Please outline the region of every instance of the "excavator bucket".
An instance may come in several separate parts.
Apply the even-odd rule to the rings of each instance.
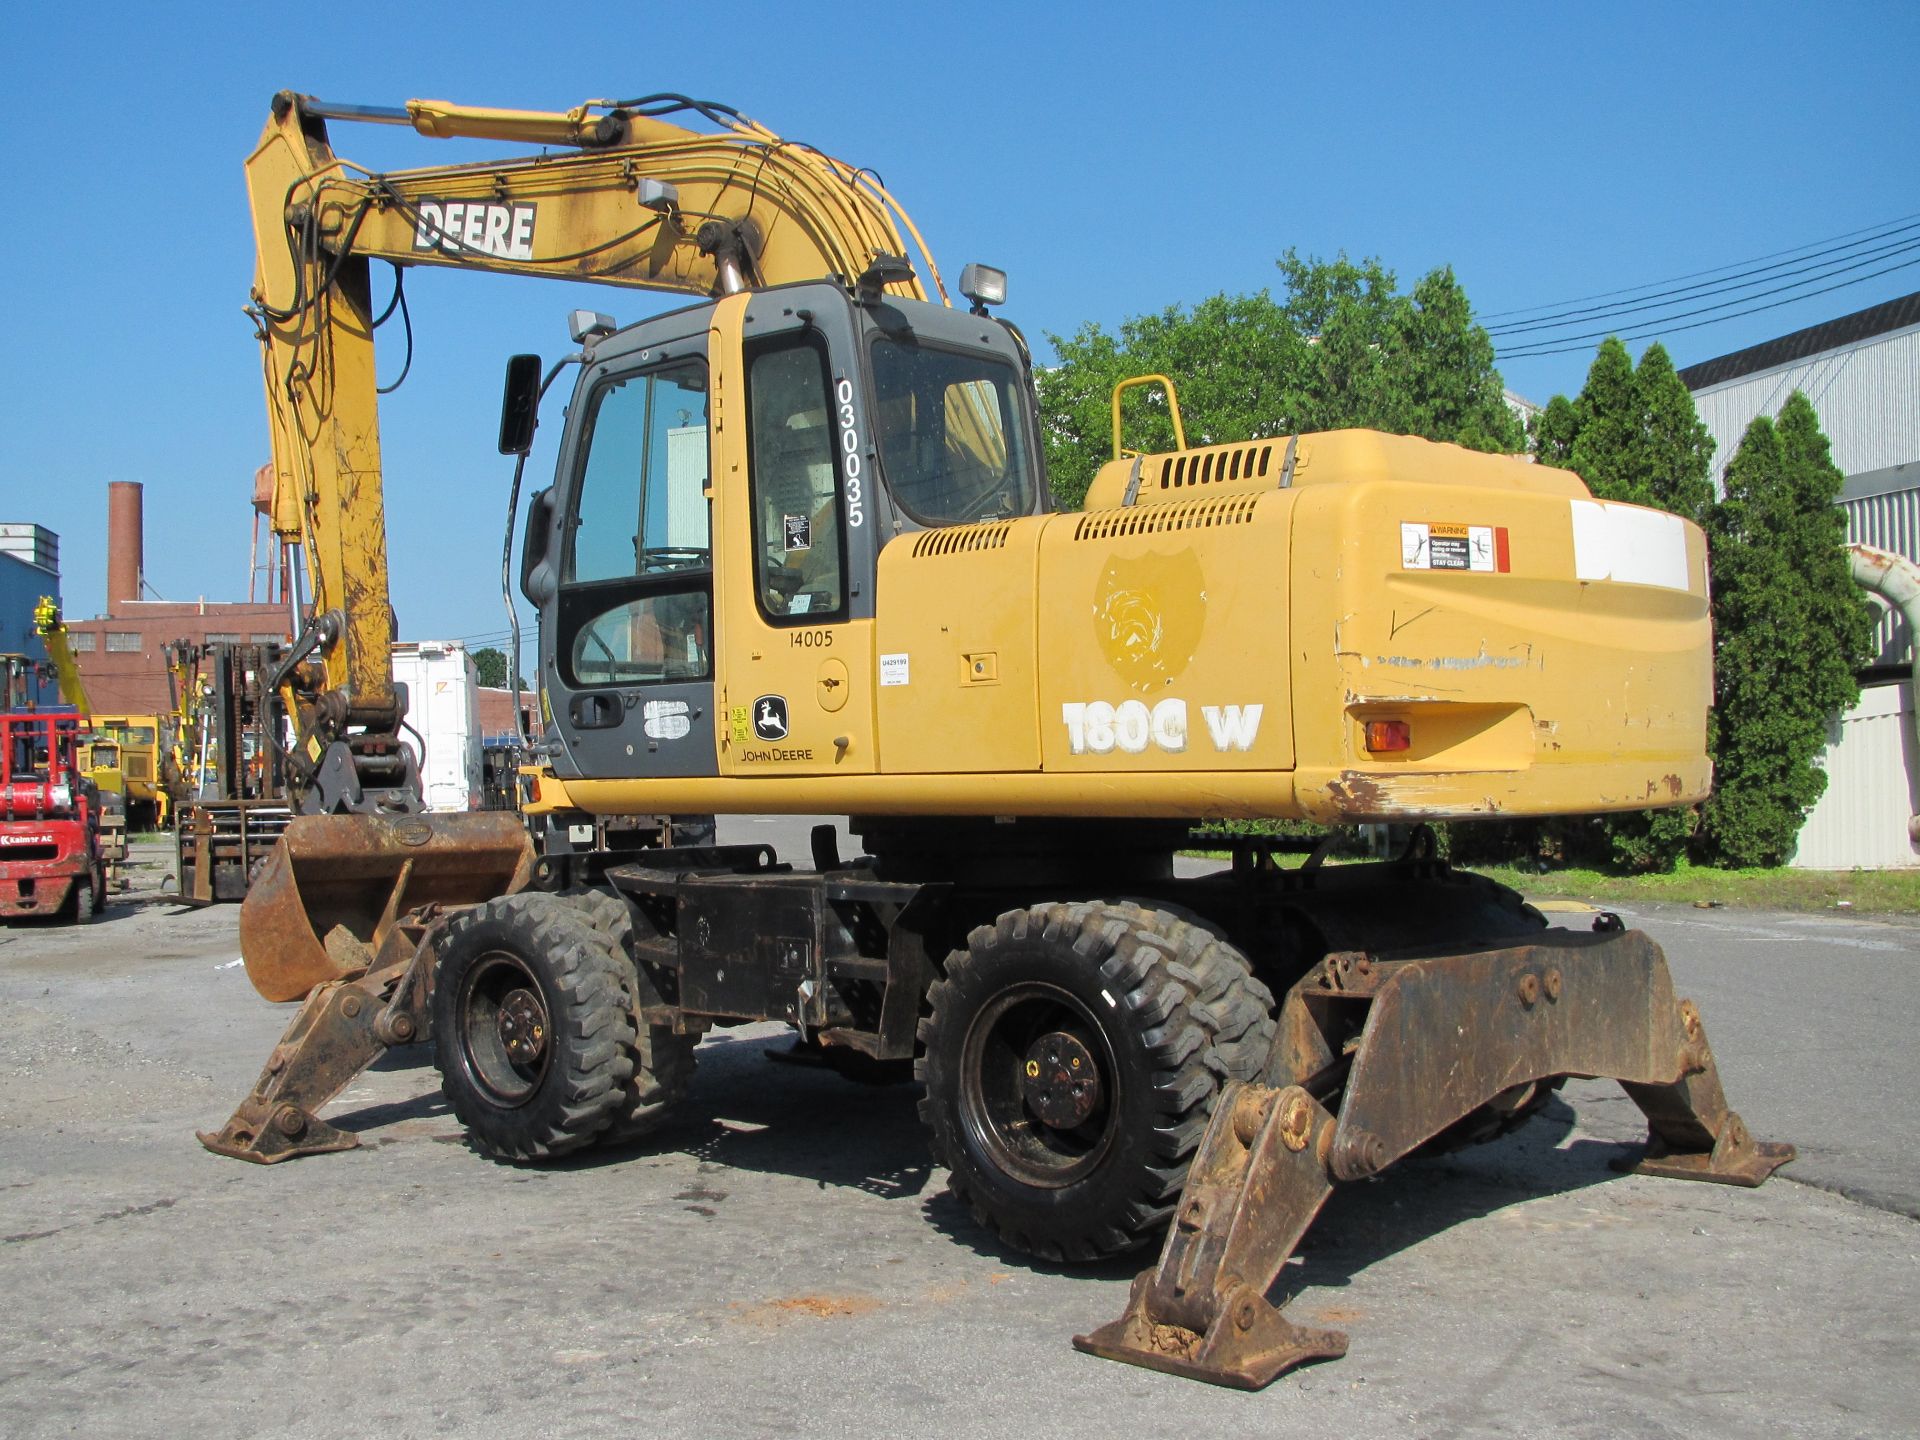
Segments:
[[[521,819],[510,811],[454,814],[304,816],[293,819],[247,894],[239,918],[242,954],[249,978],[262,996],[271,1001],[301,1000],[320,985],[362,974],[372,965],[383,938],[401,915],[424,907],[474,904],[525,887],[535,861],[530,838]]]

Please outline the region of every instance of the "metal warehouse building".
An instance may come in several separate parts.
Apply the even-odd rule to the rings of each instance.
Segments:
[[[34,628],[34,610],[43,595],[60,601],[58,536],[44,527],[28,522],[0,522],[0,657],[16,657],[25,696],[0,694],[0,710],[23,700],[28,708],[60,708],[62,703],[57,680],[53,677],[44,642]],[[0,672],[4,674],[9,662],[0,658]]]
[[[1796,388],[1813,402],[1845,480],[1841,503],[1847,515],[1848,537],[1920,562],[1920,292],[1683,369],[1681,374],[1716,445],[1716,465],[1725,467],[1750,421],[1762,413],[1773,417]],[[1862,702],[1832,723],[1825,758],[1829,787],[1801,832],[1794,864],[1806,868],[1920,866],[1920,852],[1908,834],[1908,819],[1920,811],[1920,746],[1915,733],[1915,700],[1909,675],[1914,638],[1896,612],[1884,617],[1877,633],[1878,652],[1864,674]]]

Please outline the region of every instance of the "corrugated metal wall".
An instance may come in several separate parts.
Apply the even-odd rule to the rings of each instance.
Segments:
[[[1842,504],[1847,517],[1847,541],[1866,544],[1913,559],[1920,559],[1920,489],[1856,498]],[[1913,640],[1903,617],[1889,608],[1876,631],[1877,651],[1874,665],[1894,666],[1908,663],[1909,648]]]
[[[1716,442],[1715,471],[1725,468],[1748,424],[1759,414],[1774,416],[1796,388],[1807,393],[1833,446],[1833,459],[1845,475],[1854,475],[1920,460],[1920,327],[1888,334],[1695,392],[1696,409]]]
[[[1814,869],[1920,867],[1920,853],[1908,837],[1908,819],[1920,809],[1920,754],[1916,754],[1914,700],[1910,682],[1872,687],[1863,693],[1861,705],[1831,724],[1825,760],[1829,787],[1801,830],[1793,866]]]

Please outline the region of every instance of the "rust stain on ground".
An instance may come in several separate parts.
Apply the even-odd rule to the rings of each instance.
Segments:
[[[882,1302],[869,1295],[802,1295],[775,1299],[740,1308],[733,1318],[736,1322],[764,1328],[776,1328],[797,1317],[820,1319],[843,1319],[856,1318],[879,1309]]]
[[[1323,1325],[1344,1325],[1365,1319],[1365,1312],[1361,1309],[1349,1307],[1322,1307],[1313,1313],[1311,1322]]]

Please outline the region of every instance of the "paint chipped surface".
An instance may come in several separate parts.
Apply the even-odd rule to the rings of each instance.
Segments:
[[[1337,820],[1353,821],[1388,819],[1395,821],[1457,818],[1500,813],[1502,809],[1496,797],[1463,789],[1463,783],[1475,779],[1485,782],[1486,775],[1464,776],[1453,773],[1425,773],[1385,774],[1348,770],[1329,781],[1326,792],[1334,807]]]
[[[1428,658],[1407,656],[1377,656],[1374,663],[1395,668],[1427,668],[1450,671],[1464,671],[1484,669],[1515,669],[1523,667],[1528,663],[1531,647],[1527,647],[1528,653],[1509,655],[1489,655],[1483,646],[1477,654],[1470,656],[1441,656]]]

